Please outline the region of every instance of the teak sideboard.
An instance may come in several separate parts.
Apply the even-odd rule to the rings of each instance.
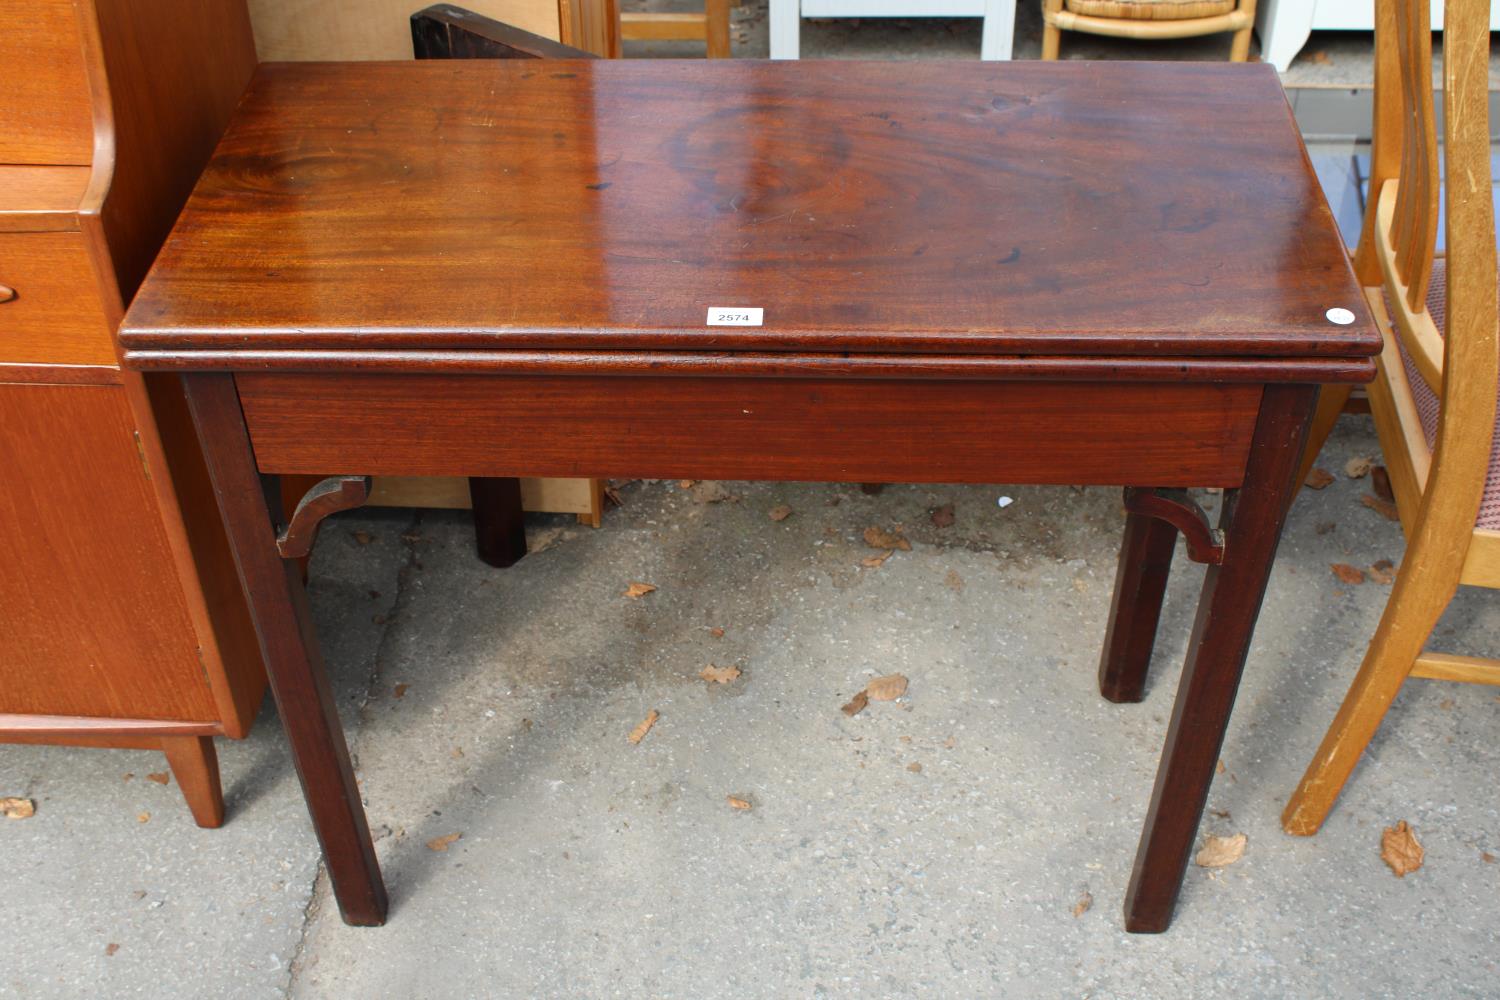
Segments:
[[[245,0],[0,0],[0,550],[0,743],[42,743],[162,749],[199,825],[218,826],[223,810],[213,736],[244,737],[264,694],[264,673],[201,457],[177,382],[120,370],[113,331],[215,144],[256,63]]]

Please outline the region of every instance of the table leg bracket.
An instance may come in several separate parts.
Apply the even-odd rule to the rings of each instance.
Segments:
[[[1213,527],[1200,505],[1182,488],[1161,488],[1127,487],[1124,493],[1124,506],[1128,512],[1163,520],[1174,526],[1182,535],[1186,543],[1189,558],[1196,562],[1217,565],[1223,563],[1225,555],[1225,543],[1223,531]]]
[[[327,517],[337,512],[358,507],[367,502],[371,487],[371,478],[367,476],[335,476],[321,480],[302,497],[287,524],[278,534],[276,543],[278,552],[283,559],[294,559],[306,556],[310,553],[320,524]]]

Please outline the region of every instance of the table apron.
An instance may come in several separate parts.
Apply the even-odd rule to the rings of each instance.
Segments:
[[[1034,483],[1236,487],[1242,482],[1263,387],[1258,384],[894,380],[554,375],[463,376],[419,374],[243,372],[235,377],[258,468],[267,473],[314,474],[643,477],[831,481]]]

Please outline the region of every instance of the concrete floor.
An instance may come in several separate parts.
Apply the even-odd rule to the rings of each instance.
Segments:
[[[1244,860],[1222,871],[1191,868],[1173,930],[1155,938],[1122,933],[1121,902],[1202,571],[1178,553],[1148,701],[1115,707],[1096,696],[1094,674],[1122,523],[1115,489],[893,486],[872,497],[853,486],[728,483],[739,499],[703,505],[672,483],[633,483],[598,531],[549,515],[531,519],[533,553],[510,571],[480,565],[458,513],[362,512],[327,525],[313,558],[311,591],[392,893],[387,927],[353,930],[337,920],[274,712],[268,709],[249,741],[221,746],[230,821],[218,832],[193,828],[176,790],[142,780],[164,766],[153,753],[0,747],[0,793],[34,797],[36,817],[0,823],[0,995],[8,997],[966,997],[1479,997],[1500,995],[1500,864],[1500,817],[1492,780],[1500,765],[1493,689],[1415,681],[1401,696],[1323,833],[1310,840],[1282,835],[1277,814],[1345,690],[1389,589],[1339,584],[1328,565],[1401,557],[1400,531],[1358,503],[1368,483],[1341,479],[1322,492],[1304,492],[1292,512],[1204,831],[1249,834]],[[1465,593],[1440,626],[1438,648],[1480,653],[1500,648],[1500,610],[1486,592]],[[1399,880],[1379,860],[1380,829],[1408,819],[1428,851],[1424,868]],[[899,671],[911,678],[908,696],[847,719],[838,709],[870,676]],[[1323,461],[1331,470],[1378,447],[1366,418],[1345,418]],[[861,532],[902,524],[914,547],[869,570]],[[742,667],[737,683],[713,687],[696,676],[709,663]],[[661,720],[637,748],[624,737],[654,707]],[[640,601],[620,596],[631,579],[660,588]],[[935,528],[929,511],[953,502],[955,524]],[[425,844],[456,832],[463,836],[441,853]]]

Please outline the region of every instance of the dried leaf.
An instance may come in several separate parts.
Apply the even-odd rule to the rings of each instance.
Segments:
[[[1450,711],[1455,707],[1456,703],[1454,699],[1450,698],[1446,698],[1440,701],[1439,706],[1440,709],[1446,711]]]
[[[35,802],[29,798],[9,797],[0,798],[0,814],[9,819],[24,819],[32,817],[35,813]]]
[[[1323,65],[1327,65],[1332,63],[1332,58],[1325,50],[1315,50],[1306,57],[1312,62]]]
[[[1480,856],[1482,862],[1490,864],[1494,864],[1497,860],[1496,856],[1486,851],[1482,851]]]
[[[1402,877],[1422,867],[1425,852],[1406,821],[1402,820],[1394,827],[1388,827],[1383,830],[1381,842],[1381,857],[1397,877]]]
[[[461,759],[466,755],[461,747],[454,747],[450,752],[450,756],[454,759]]]
[[[1395,504],[1372,495],[1367,494],[1361,498],[1361,504],[1375,511],[1390,521],[1399,521],[1399,512]]]
[[[1391,584],[1394,579],[1394,563],[1388,559],[1382,559],[1377,561],[1369,567],[1368,573],[1371,580],[1380,584]]]
[[[888,559],[893,555],[894,549],[885,551],[879,555],[867,557],[861,560],[861,565],[866,568],[879,568]]]
[[[1347,461],[1344,468],[1346,475],[1352,479],[1362,478],[1369,474],[1374,464],[1373,458],[1366,456],[1357,456]]]
[[[1240,833],[1227,837],[1212,835],[1207,836],[1204,845],[1195,857],[1195,863],[1201,867],[1220,868],[1232,865],[1243,857],[1247,843],[1247,835]]]
[[[638,581],[631,581],[623,595],[629,598],[637,599],[658,589],[652,584]]]
[[[394,686],[393,693],[393,698],[398,699],[402,699],[409,688],[409,684],[405,683],[398,683]]]
[[[940,529],[952,526],[955,521],[955,515],[954,504],[950,503],[934,509],[930,515],[932,524]]]
[[[463,832],[455,832],[443,836],[437,837],[427,841],[426,846],[431,850],[435,852],[446,852],[450,846],[460,840],[463,836]]]
[[[1371,468],[1371,487],[1374,493],[1378,498],[1388,501],[1394,501],[1395,499],[1388,471],[1385,466],[1377,465]]]
[[[105,946],[104,953],[107,957],[115,955],[119,950],[121,946],[117,943],[111,942]]]
[[[1337,527],[1336,522],[1320,522],[1315,529],[1316,535],[1326,535],[1332,533]]]
[[[1321,490],[1332,484],[1335,480],[1334,476],[1326,470],[1320,467],[1315,467],[1308,474],[1304,481],[1305,486],[1314,490]]]
[[[352,536],[359,545],[363,546],[368,545],[374,540],[374,536],[369,532],[362,530],[356,530],[352,532]]]
[[[1080,917],[1092,907],[1094,901],[1090,892],[1085,889],[1081,894],[1072,909],[1072,914],[1074,918]]]
[[[853,696],[849,702],[842,706],[841,711],[848,716],[852,717],[858,714],[867,707],[869,699],[867,692],[865,690],[861,690]]]
[[[1223,760],[1219,759],[1216,764],[1216,773],[1221,775],[1227,772],[1227,768]]]
[[[149,773],[145,776],[147,780],[164,786],[170,783],[170,774],[167,772],[158,772],[154,773]]]
[[[768,516],[772,521],[777,522],[783,521],[789,517],[793,512],[789,505],[782,504],[774,508],[770,511]]]
[[[752,804],[748,799],[732,795],[726,797],[728,805],[733,809],[740,811],[749,811],[753,808]]]
[[[880,701],[893,701],[906,693],[908,685],[908,680],[903,674],[893,674],[871,679],[865,690],[871,700]]]
[[[716,638],[722,638],[725,634],[725,629],[721,627],[714,627],[709,629],[710,636]]]
[[[1344,584],[1357,585],[1364,583],[1365,575],[1361,569],[1345,563],[1334,563],[1329,565],[1331,570]]]
[[[701,670],[699,676],[705,681],[710,683],[725,684],[731,683],[741,676],[741,669],[736,666],[718,666],[711,664]]]
[[[638,745],[652,728],[659,719],[659,712],[653,708],[645,718],[629,733],[627,738],[631,744]]]
[[[677,484],[680,490],[689,490],[696,484],[696,480],[686,479],[682,480],[679,480]]]
[[[913,762],[908,764],[906,769],[912,773],[921,773],[923,768],[920,762]]]
[[[945,576],[944,584],[950,589],[956,591],[963,590],[964,582],[961,576],[955,571],[950,569]]]
[[[877,526],[872,526],[865,529],[863,536],[864,541],[867,546],[874,549],[899,549],[903,551],[911,551],[911,543],[898,531],[889,532]]]
[[[136,816],[138,823],[143,824],[149,822],[151,816],[149,812],[143,811]]]
[[[953,749],[956,745],[956,737],[950,736],[943,741],[943,746],[948,749]]]

